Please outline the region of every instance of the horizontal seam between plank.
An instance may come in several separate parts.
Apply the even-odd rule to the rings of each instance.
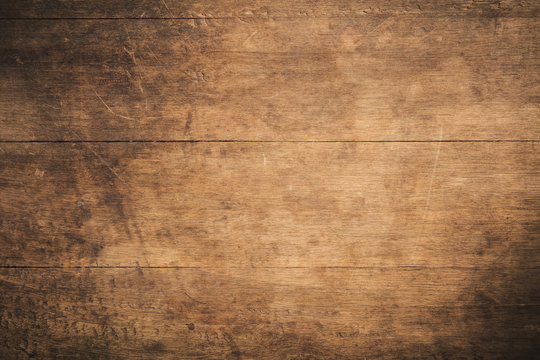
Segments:
[[[436,269],[441,270],[487,270],[492,271],[497,270],[516,269],[516,267],[503,267],[493,268],[454,266],[442,266],[438,267],[414,265],[378,266],[267,266],[251,267],[247,266],[243,267],[239,266],[233,267],[192,266],[148,266],[126,265],[109,266],[89,265],[72,266],[52,265],[36,266],[28,265],[0,265],[0,269],[198,269],[203,270],[208,269],[225,270],[229,269],[240,270],[265,269],[335,269],[380,270],[388,269],[389,270],[397,269],[412,270],[432,270]],[[517,267],[517,269],[524,270],[539,270],[540,267]]]
[[[209,140],[198,139],[190,140],[184,140],[0,140],[0,143],[88,143],[502,143],[533,143],[540,142],[540,139],[477,139],[465,140],[460,139],[438,140],[239,140],[235,139],[227,140],[217,140],[219,139]]]
[[[86,20],[90,21],[95,20],[102,20],[106,21],[115,20],[157,20],[161,21],[172,20],[222,20],[235,19],[235,17],[167,17],[145,17],[141,18],[137,17],[53,17],[31,18],[19,18],[1,17],[0,21],[46,21],[69,20]]]

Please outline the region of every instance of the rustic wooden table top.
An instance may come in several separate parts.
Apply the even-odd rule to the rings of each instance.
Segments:
[[[295,0],[147,0],[3,0],[0,11],[0,359],[539,359],[540,347],[540,3],[536,0]]]

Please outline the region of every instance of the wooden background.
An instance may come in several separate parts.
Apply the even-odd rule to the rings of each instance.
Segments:
[[[540,3],[535,0],[357,0],[218,0],[88,0],[3,0],[0,11],[0,358],[10,359],[536,359],[540,350],[540,82]]]

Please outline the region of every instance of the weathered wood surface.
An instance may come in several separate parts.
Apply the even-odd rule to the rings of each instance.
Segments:
[[[537,143],[156,143],[122,143],[88,144],[51,143],[45,144],[1,144],[1,208],[3,215],[0,243],[3,265],[86,265],[115,266],[120,265],[233,267],[246,266],[456,266],[460,267],[495,266],[540,266],[539,239],[540,160]]]
[[[392,15],[402,14],[439,16],[443,15],[500,17],[505,16],[521,16],[528,17],[537,16],[539,8],[536,0],[421,0],[381,0],[297,0],[293,1],[281,0],[270,1],[252,0],[196,0],[192,1],[182,0],[118,0],[114,1],[100,0],[85,1],[69,0],[4,0],[0,9],[0,18],[134,18],[138,19],[153,18],[212,18],[235,17],[243,19],[275,17],[344,17],[348,18],[373,14]]]
[[[516,276],[516,272],[415,269],[222,269],[84,269],[74,270],[34,269],[5,269],[0,272],[0,282],[4,291],[0,293],[0,329],[8,336],[0,341],[0,353],[4,359],[25,358],[29,356],[59,358],[232,359],[510,359],[533,359],[538,343],[539,294],[535,282],[539,275],[538,269]]]
[[[540,21],[538,17],[435,16],[420,14],[409,15],[367,15],[361,18],[297,18],[244,20],[237,18],[194,20],[5,20],[0,23],[0,114],[0,140],[171,140],[194,139],[279,140],[424,140],[453,139],[540,139],[539,80]]]
[[[5,0],[0,7],[0,359],[471,359],[537,359],[540,352],[540,120],[540,3],[535,0],[387,0],[275,0],[147,0]]]

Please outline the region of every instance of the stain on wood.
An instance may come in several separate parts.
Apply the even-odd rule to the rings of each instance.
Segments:
[[[1,272],[0,281],[5,290],[0,296],[3,304],[2,326],[9,336],[0,346],[0,351],[9,355],[30,353],[45,357],[77,357],[81,355],[91,358],[263,358],[272,359],[295,358],[473,358],[474,354],[486,358],[530,358],[538,339],[538,323],[530,316],[538,316],[538,306],[520,303],[538,303],[538,293],[530,280],[540,275],[537,270],[528,272],[530,277],[515,278],[514,271],[439,269],[331,269],[327,268],[159,269],[108,269],[67,270],[37,269],[6,269]]]
[[[539,69],[540,7],[537,1],[521,0],[363,1],[305,0],[290,2],[179,0],[126,1],[8,0],[0,8],[0,301],[0,359],[12,359],[536,359],[540,350],[540,242]]]

